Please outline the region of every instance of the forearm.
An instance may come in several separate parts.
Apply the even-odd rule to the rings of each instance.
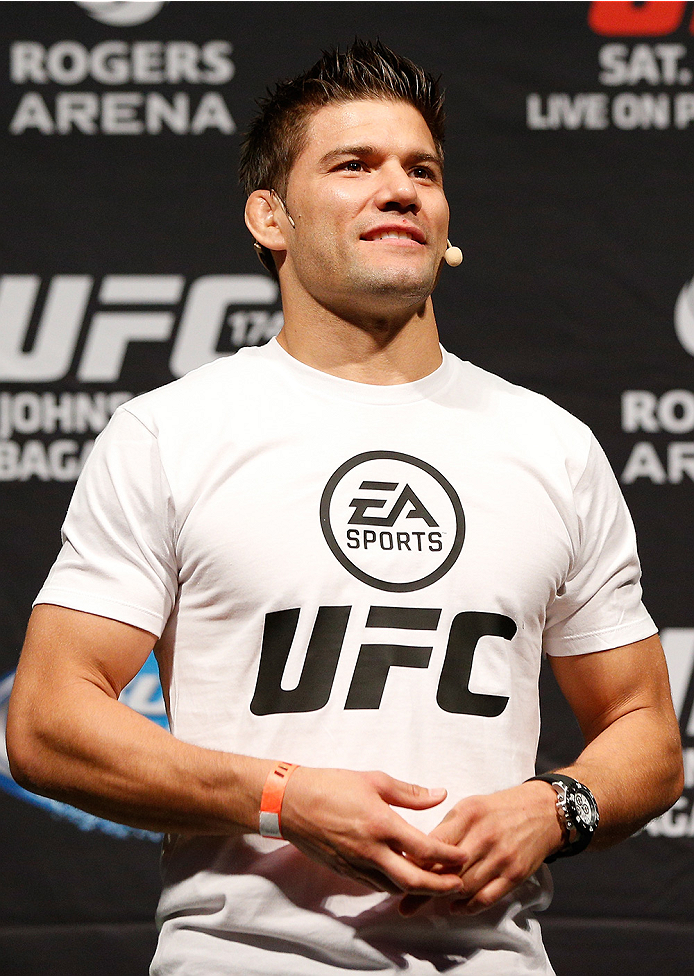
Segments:
[[[433,832],[434,836],[459,846],[469,866],[462,871],[464,897],[453,897],[450,911],[473,915],[489,907],[525,880],[545,859],[563,846],[562,832],[556,810],[556,796],[550,784],[542,781],[530,780],[509,789],[488,795],[469,797],[457,803]],[[682,763],[677,724],[667,710],[656,706],[638,708],[626,712],[605,726],[591,738],[576,762],[555,772],[563,772],[585,784],[596,796],[601,821],[588,850],[607,847],[625,838],[674,803],[682,790]],[[401,912],[408,916],[426,904],[426,899],[407,896],[401,904]]]
[[[654,636],[631,644],[597,653],[550,659],[555,676],[581,726],[586,745],[580,757],[565,770],[592,790],[598,803],[600,822],[590,847],[596,849],[609,846],[628,836],[671,806],[679,796],[683,787],[683,768],[679,728],[672,704],[665,658],[658,637]]]
[[[21,707],[14,708],[7,728],[13,771],[23,785],[104,817],[138,827],[165,832],[224,835],[258,831],[261,791],[275,762],[204,749],[181,742],[151,722],[95,689],[81,691],[78,708],[62,708],[59,716],[36,727]],[[430,838],[408,825],[389,805],[425,809],[442,801],[446,791],[431,791],[397,781],[384,774],[303,767],[295,773],[282,808],[284,834],[306,855],[374,888],[397,893],[410,890],[444,895],[458,889],[459,854],[456,848]],[[420,868],[419,863],[446,865],[449,872]]]
[[[588,849],[607,847],[626,837],[674,803],[682,789],[683,777],[679,730],[672,705],[664,657],[657,636],[603,652],[551,659],[554,673],[579,722],[587,745],[576,762],[561,770],[586,785],[595,794],[601,819]],[[556,796],[550,783],[532,780],[490,795],[468,797],[458,802],[431,834],[459,847],[465,859],[462,880],[464,894],[451,900],[451,911],[473,914],[488,908],[519,885],[564,843],[556,808]],[[427,899],[405,897],[400,910],[407,915],[417,910]]]
[[[86,681],[73,681],[70,688],[59,690],[52,700],[61,702],[58,708],[27,707],[31,696],[14,701],[8,717],[8,750],[12,771],[21,785],[115,821],[155,831],[221,834],[257,829],[259,805],[263,784],[273,762],[202,748],[183,742]]]
[[[269,760],[205,749],[181,741],[117,700],[121,691],[138,671],[152,649],[155,636],[122,623],[58,607],[40,606],[33,613],[17,672],[8,714],[7,743],[12,772],[22,785],[110,819],[143,828],[168,832],[224,835],[258,831],[262,790],[276,759],[295,759],[287,754]],[[458,849],[429,837],[408,824],[392,807],[427,809],[443,801],[445,790],[430,790],[393,779],[384,773],[302,767],[291,777],[282,807],[282,827],[288,840],[309,857],[380,890],[448,893],[458,889],[460,860]],[[454,866],[448,874],[418,864]]]
[[[664,722],[662,714],[657,709],[646,707],[624,714],[592,739],[574,763],[562,770],[589,787],[595,796],[600,814],[600,822],[589,849],[602,849],[625,839],[671,806],[680,795],[683,787],[682,757],[679,733],[673,722]]]

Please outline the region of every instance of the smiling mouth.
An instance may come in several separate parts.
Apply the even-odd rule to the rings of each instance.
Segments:
[[[414,240],[412,236],[405,232],[392,232],[390,231],[385,233],[374,239],[379,240],[387,239],[410,240]]]
[[[381,241],[385,240],[400,241],[416,244],[421,244],[424,242],[417,239],[414,234],[403,230],[387,230],[373,234],[364,235],[361,239],[368,242]]]

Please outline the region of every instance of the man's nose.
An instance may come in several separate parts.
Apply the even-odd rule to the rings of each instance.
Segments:
[[[381,181],[377,193],[376,202],[381,210],[400,210],[415,213],[420,209],[421,204],[416,183],[412,179],[408,172],[401,165],[384,166],[381,173]]]

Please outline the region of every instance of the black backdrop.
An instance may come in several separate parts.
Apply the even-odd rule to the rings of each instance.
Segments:
[[[691,972],[694,965],[694,811],[694,621],[691,543],[694,520],[694,250],[692,246],[694,115],[694,3],[60,3],[0,3],[0,222],[0,489],[2,493],[0,717],[4,714],[30,605],[56,553],[62,516],[90,442],[121,399],[170,380],[203,361],[270,337],[282,323],[276,290],[258,264],[242,222],[243,199],[236,184],[239,138],[266,86],[311,64],[322,47],[376,37],[443,76],[448,95],[447,188],[452,211],[451,238],[466,251],[462,269],[445,271],[436,298],[437,317],[448,349],[510,379],[549,395],[593,426],[620,478],[639,533],[647,603],[661,628],[685,744],[688,788],[675,808],[617,849],[557,864],[555,899],[542,924],[558,974]],[[145,972],[155,936],[152,919],[158,888],[158,840],[32,797],[12,785],[0,747],[0,971],[7,974],[63,973],[124,976]],[[575,723],[547,674],[539,766],[567,761],[580,746]],[[128,704],[163,722],[155,675],[149,666],[127,691]]]

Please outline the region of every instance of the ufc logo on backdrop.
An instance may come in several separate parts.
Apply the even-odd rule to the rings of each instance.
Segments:
[[[298,682],[292,689],[283,688],[283,679],[298,626],[301,611],[297,608],[271,612],[266,615],[257,681],[250,709],[256,715],[315,711],[324,707],[330,698],[352,608],[348,606],[320,606],[303,658],[303,665]],[[344,705],[345,710],[378,709],[385,694],[391,669],[400,668],[428,669],[433,648],[432,636],[437,630],[442,610],[436,608],[371,606],[364,628],[422,634],[424,640],[419,644],[367,642],[361,644]],[[517,630],[514,620],[498,613],[467,611],[456,614],[451,624],[435,700],[441,709],[450,713],[495,717],[503,712],[509,700],[507,696],[474,692],[469,687],[474,658],[483,637],[497,637],[510,642]]]
[[[174,378],[218,357],[220,337],[225,326],[229,326],[231,348],[260,344],[281,330],[282,312],[242,309],[229,313],[230,307],[247,305],[270,306],[278,300],[278,286],[264,275],[206,275],[193,280],[187,289],[184,275],[106,275],[99,283],[90,275],[55,275],[44,288],[36,275],[5,275],[0,278],[0,382],[55,382],[68,374],[73,365],[79,382],[117,382],[129,344],[140,342],[173,342],[168,365]]]

